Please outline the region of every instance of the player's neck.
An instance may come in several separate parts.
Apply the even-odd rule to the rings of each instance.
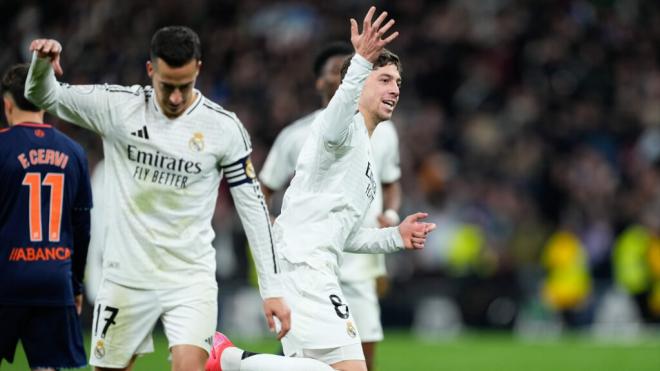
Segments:
[[[196,102],[199,97],[200,92],[194,91],[193,98],[189,100],[186,103],[184,107],[181,111],[180,113],[173,115],[167,114],[165,109],[161,103],[160,98],[157,99],[156,103],[158,106],[162,114],[171,120],[174,120],[180,117]],[[157,95],[158,97],[158,93],[156,93]]]
[[[361,108],[359,110],[363,117],[369,136],[370,138],[378,123],[380,122],[377,117],[366,110],[365,110]]]
[[[18,111],[14,111],[10,120],[9,125],[11,126],[22,123],[35,123],[42,124],[44,116],[42,112]]]

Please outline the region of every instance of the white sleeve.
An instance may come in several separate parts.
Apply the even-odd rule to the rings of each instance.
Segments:
[[[352,120],[358,109],[358,101],[364,84],[373,66],[368,60],[356,53],[353,57],[347,72],[341,84],[327,106],[327,108],[320,113],[320,124],[323,140],[332,147],[343,144],[348,138]]]
[[[39,107],[60,118],[103,135],[109,131],[114,120],[112,116],[114,111],[113,107],[121,106],[123,99],[138,94],[135,89],[123,87],[104,85],[76,85],[60,84],[56,79],[49,58],[38,58],[35,51],[34,53],[25,86],[25,95],[27,99]]]
[[[260,292],[263,299],[274,297],[279,297],[283,296],[279,275],[279,268],[272,235],[270,219],[263,194],[258,183],[249,155],[252,151],[249,136],[238,118],[232,112],[232,125],[235,130],[228,140],[227,152],[220,165],[229,185],[231,194],[242,225],[248,240],[250,248],[257,270]]]
[[[359,253],[378,254],[394,252],[405,249],[404,244],[397,225],[397,227],[381,228],[366,228],[362,227],[348,239],[344,247],[344,251],[354,253]]]
[[[281,297],[283,294],[280,279],[280,269],[278,264],[273,240],[269,215],[262,192],[256,179],[229,188],[244,229],[256,267],[261,298]]]
[[[277,137],[272,147],[269,152],[262,169],[259,174],[259,178],[264,185],[272,190],[281,190],[286,184],[288,180],[292,177],[295,170],[295,163],[289,162],[290,152],[296,149],[291,143],[287,143],[286,136],[289,135],[285,128]]]
[[[382,183],[389,184],[397,181],[401,178],[400,159],[398,135],[393,125],[389,125],[384,133],[386,137],[384,140],[387,146],[384,152],[385,154],[382,163],[380,164],[380,172],[379,177]]]

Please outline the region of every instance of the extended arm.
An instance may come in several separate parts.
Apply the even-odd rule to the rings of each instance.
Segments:
[[[347,242],[343,251],[354,253],[372,254],[385,253],[392,253],[404,249],[404,243],[397,227],[391,227],[387,228],[360,228]]]
[[[324,141],[332,145],[341,145],[349,135],[350,125],[358,109],[358,101],[364,84],[372,68],[372,63],[356,53],[352,58],[347,73],[338,89],[330,101],[326,109],[320,114],[321,126],[321,131]]]
[[[428,234],[437,227],[434,223],[421,222],[420,220],[425,218],[429,215],[425,213],[418,213],[407,216],[397,227],[381,228],[361,228],[349,238],[344,247],[344,251],[355,253],[389,253],[405,249],[420,249],[424,248],[425,241]]]
[[[265,200],[258,183],[255,179],[247,177],[245,183],[233,185],[230,180],[230,191],[247,237],[258,274],[260,292],[263,299],[282,296],[278,275],[280,273],[271,230],[269,215]]]
[[[281,324],[281,328],[277,336],[278,341],[285,336],[291,325],[291,315],[290,310],[282,297],[282,289],[280,279],[280,270],[274,242],[272,236],[270,220],[267,206],[257,180],[251,177],[252,170],[246,170],[251,166],[247,157],[238,162],[224,167],[225,171],[233,169],[232,177],[228,179],[230,187],[230,191],[247,237],[258,275],[259,289],[264,302],[264,313],[271,331],[275,331],[274,317],[278,318]]]
[[[116,98],[124,98],[130,94],[135,95],[135,91],[128,88],[91,85],[62,85],[55,79],[55,71],[61,73],[61,67],[59,67],[59,58],[61,51],[61,45],[55,40],[34,40],[31,46],[33,55],[29,73],[25,85],[25,97],[39,107],[62,119],[102,134],[112,121],[112,106],[122,103],[120,99],[111,100],[110,95],[114,93],[122,93]],[[47,48],[48,52],[42,52]]]

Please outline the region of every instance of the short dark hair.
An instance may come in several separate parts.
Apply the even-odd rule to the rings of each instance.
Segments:
[[[377,60],[373,64],[373,70],[390,64],[395,65],[400,75],[403,73],[402,65],[399,57],[388,49],[383,49]],[[341,77],[342,82],[347,72],[351,60],[354,55],[350,55],[344,62],[341,69]]]
[[[341,56],[350,55],[353,53],[353,49],[351,45],[346,42],[342,41],[336,41],[328,44],[319,51],[316,55],[314,60],[313,69],[316,78],[320,78],[324,66],[328,60],[336,56]]]
[[[2,79],[1,86],[1,91],[2,95],[6,94],[10,95],[19,109],[25,111],[38,112],[42,110],[25,98],[24,94],[25,86],[25,81],[26,81],[29,69],[29,64],[15,64],[6,71]]]
[[[201,45],[199,37],[192,29],[184,26],[168,26],[160,29],[153,35],[150,48],[150,56],[153,63],[159,58],[166,62],[169,66],[176,67],[181,67],[193,59],[197,60],[201,60]]]

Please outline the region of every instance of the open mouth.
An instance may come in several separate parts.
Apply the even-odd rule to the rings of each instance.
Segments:
[[[384,100],[381,102],[392,109],[395,107],[396,103],[396,101],[394,100]]]

